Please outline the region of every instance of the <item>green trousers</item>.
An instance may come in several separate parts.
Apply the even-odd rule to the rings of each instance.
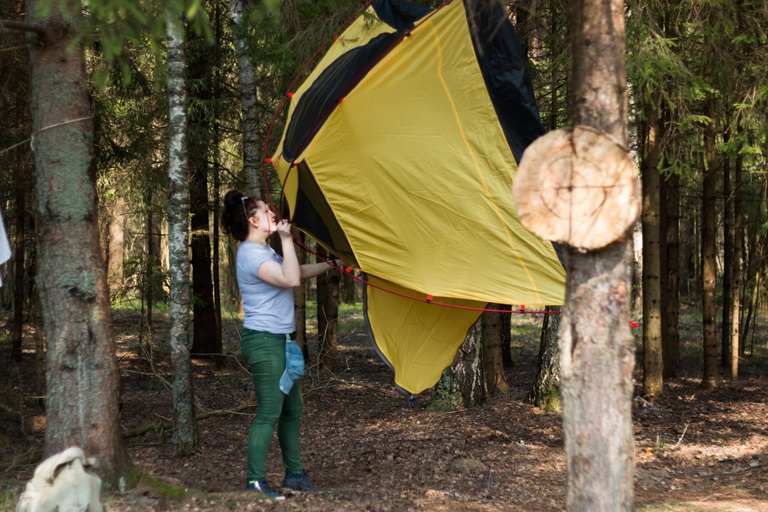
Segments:
[[[285,369],[285,335],[267,333],[244,329],[242,337],[241,352],[251,372],[257,399],[256,415],[249,433],[247,452],[247,476],[249,481],[265,478],[267,456],[274,429],[277,423],[278,438],[283,460],[286,470],[296,474],[303,472],[299,443],[300,429],[300,418],[303,408],[303,401],[300,385],[294,385],[287,397],[279,390],[279,380]]]

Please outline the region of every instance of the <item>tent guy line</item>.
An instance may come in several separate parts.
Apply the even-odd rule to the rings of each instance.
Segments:
[[[353,273],[354,269],[348,266],[338,266],[334,264],[332,259],[328,259],[315,251],[301,241],[297,236],[293,237],[295,244],[322,261],[337,270],[349,275],[352,279],[365,285],[373,287],[390,294],[405,298],[410,300],[442,307],[484,312],[485,313],[496,313],[526,315],[561,315],[561,310],[533,310],[527,309],[525,305],[520,305],[518,309],[509,310],[505,309],[483,308],[464,306],[436,301],[432,301],[432,295],[427,295],[426,299],[422,299],[404,294],[373,283],[360,276]],[[631,319],[629,319],[629,323],[632,328],[638,328],[639,324]]]

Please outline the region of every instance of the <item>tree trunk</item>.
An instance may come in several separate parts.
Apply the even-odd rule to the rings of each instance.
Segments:
[[[686,301],[693,294],[691,276],[695,274],[694,263],[694,251],[693,247],[696,243],[693,238],[696,234],[694,220],[696,213],[695,211],[689,211],[687,215],[678,217],[681,233],[688,233],[693,236],[683,237],[679,239],[679,262],[680,266],[679,273],[679,298]]]
[[[11,353],[14,360],[19,363],[22,359],[23,318],[24,300],[25,253],[26,219],[26,199],[27,187],[24,179],[27,174],[25,159],[26,149],[20,147],[16,149],[17,155],[17,162],[15,179],[16,183],[16,219],[13,245],[14,249],[14,283],[13,296],[14,310]]]
[[[233,26],[232,30],[237,58],[239,83],[241,100],[243,145],[243,172],[247,185],[246,195],[261,196],[260,164],[260,146],[258,138],[259,131],[258,120],[258,105],[256,93],[256,72],[250,57],[246,34],[244,11],[247,6],[247,0],[231,0],[229,14]]]
[[[722,290],[721,333],[720,365],[724,368],[729,368],[733,356],[730,352],[731,344],[731,338],[732,292],[733,256],[732,204],[731,187],[730,159],[726,156],[723,162],[723,255]],[[724,145],[728,143],[730,137],[727,128],[724,134]],[[738,353],[734,356],[738,358]]]
[[[115,294],[122,290],[124,284],[123,279],[124,243],[125,203],[125,199],[118,195],[114,202],[110,204],[110,209],[108,230],[109,234],[108,239],[108,258],[107,273],[109,286],[111,294]]]
[[[509,316],[505,313],[489,312],[483,312],[481,315],[481,336],[485,383],[485,387],[488,391],[490,396],[500,393],[503,394],[508,393],[510,389],[505,377],[503,363],[502,344],[502,327],[501,316]],[[489,309],[497,309],[499,304],[489,304]]]
[[[338,322],[339,300],[339,289],[340,275],[338,271],[330,271],[317,276],[317,317],[319,352],[318,358],[324,369],[335,371],[338,364]],[[317,261],[324,261],[324,252],[319,251],[320,256]]]
[[[221,351],[223,349],[222,330],[221,307],[220,258],[220,222],[219,218],[220,204],[220,172],[222,168],[220,161],[220,137],[221,101],[222,97],[221,88],[221,70],[222,66],[221,49],[222,45],[221,28],[221,2],[215,2],[214,11],[215,36],[214,49],[214,62],[215,70],[214,77],[213,96],[214,108],[213,113],[214,119],[212,151],[213,155],[213,205],[212,209],[213,245],[213,259],[212,263],[213,285],[213,304],[215,320],[215,330],[216,344]]]
[[[82,447],[88,455],[98,456],[101,462],[99,472],[104,482],[115,485],[127,474],[127,458],[120,435],[119,405],[119,376],[111,327],[111,314],[105,268],[99,240],[99,234],[92,118],[84,51],[73,44],[76,30],[60,11],[77,12],[75,0],[53,5],[47,18],[34,18],[40,7],[38,0],[29,0],[27,20],[48,27],[38,44],[30,45],[33,131],[35,136],[37,260],[37,286],[40,296],[48,352],[46,407],[46,455],[52,455],[73,445]]]
[[[307,341],[306,324],[306,305],[308,281],[304,280],[295,290],[294,296],[295,306],[296,340],[304,355],[305,361],[309,362],[310,358]],[[297,253],[299,264],[302,265],[307,263],[307,251],[302,250]],[[297,236],[302,244],[305,242],[305,234],[294,228],[292,230],[294,236]]]
[[[660,184],[659,164],[660,160],[660,142],[663,135],[657,106],[658,97],[645,106],[646,125],[643,148],[643,169],[642,173],[643,197],[642,229],[643,233],[643,271],[642,275],[643,299],[643,394],[647,396],[659,396],[663,394],[662,322],[660,276],[660,228],[659,224]]]
[[[632,275],[632,285],[631,308],[633,312],[643,312],[643,223],[639,222],[633,229],[632,234],[632,250],[633,254]]]
[[[41,305],[39,295],[30,292],[29,296],[32,297],[30,308],[30,321],[34,332],[33,337],[35,353],[35,366],[34,389],[36,397],[43,397],[46,395],[46,377],[45,373],[46,363],[45,339],[43,334],[44,328],[44,323],[41,317]],[[38,398],[38,403],[43,406],[43,398]],[[29,291],[34,292],[34,285],[30,284]]]
[[[487,391],[483,374],[481,331],[481,320],[478,320],[469,330],[464,342],[459,349],[451,366],[444,371],[434,390],[430,408],[438,410],[455,410],[462,407],[469,407],[483,404],[487,399]]]
[[[562,411],[560,391],[560,377],[558,341],[559,330],[561,323],[561,308],[557,306],[547,306],[545,310],[552,313],[544,315],[537,366],[536,376],[531,390],[527,399],[535,406],[546,411]]]
[[[566,299],[560,332],[561,387],[568,487],[566,504],[568,511],[609,512],[631,511],[633,507],[634,445],[631,413],[632,375],[634,367],[634,347],[628,324],[631,295],[631,244],[626,238],[599,250],[584,252],[567,247],[567,263]],[[625,144],[627,139],[627,122],[624,15],[623,2],[619,0],[574,0],[570,6],[571,37],[573,52],[573,90],[574,124],[591,126],[606,131]]]
[[[660,262],[661,288],[663,372],[663,378],[672,378],[676,376],[680,355],[679,319],[680,223],[680,177],[676,173],[667,177],[661,184],[661,200],[662,204],[660,221],[661,227],[660,239],[661,243],[660,251],[662,255]]]
[[[143,329],[140,329],[139,338],[139,344],[144,345],[151,355],[154,302],[163,298],[161,283],[162,270],[161,261],[160,227],[154,207],[152,187],[148,187],[145,191],[146,216],[145,223],[145,240],[146,250],[143,265],[143,274],[141,290],[142,305],[146,307],[146,313],[141,315],[143,320],[146,316],[147,339],[143,340]]]
[[[215,311],[213,297],[213,285],[210,232],[210,221],[208,197],[208,176],[211,151],[212,125],[212,117],[210,113],[213,84],[211,79],[213,72],[209,45],[201,38],[190,40],[187,53],[188,65],[187,78],[193,86],[191,106],[188,113],[189,118],[188,135],[191,229],[191,244],[193,327],[192,353],[211,356],[222,354],[221,338],[217,336]],[[220,357],[217,362],[223,363]]]
[[[172,388],[174,417],[174,432],[173,441],[179,454],[191,454],[198,446],[198,435],[194,406],[193,382],[191,378],[191,363],[189,331],[189,304],[190,300],[188,242],[190,205],[186,131],[187,127],[187,97],[185,79],[184,30],[180,17],[169,15],[167,21],[168,87],[169,105],[169,191],[168,212],[170,291],[170,339],[173,380]]]
[[[753,315],[756,315],[762,283],[760,267],[760,262],[763,258],[763,252],[764,244],[758,238],[754,232],[758,229],[753,225],[752,232],[748,238],[747,249],[748,258],[745,266],[747,271],[745,274],[754,276],[754,282],[745,284],[745,288],[751,284],[750,291],[744,295],[751,297],[746,311],[742,329],[740,335],[740,346],[745,351],[746,343],[746,337],[753,327],[751,327]],[[764,195],[763,202],[768,199]]]
[[[711,390],[718,386],[718,346],[716,332],[716,219],[715,211],[716,207],[716,158],[715,148],[716,128],[714,99],[710,94],[705,103],[705,115],[711,119],[704,133],[705,168],[704,172],[703,187],[701,243],[702,265],[702,303],[704,370],[702,386]]]
[[[191,230],[191,247],[193,314],[193,333],[192,354],[217,355],[222,354],[222,340],[217,334],[217,326],[213,297],[213,284],[208,203],[207,193],[208,183],[206,177],[207,169],[202,169],[200,165],[193,165],[190,182]]]
[[[501,314],[500,321],[500,331],[501,337],[500,341],[502,349],[502,362],[505,367],[512,366],[513,362],[511,352],[511,305],[499,305],[499,309],[506,311],[508,312]]]
[[[342,279],[341,283],[342,295],[344,304],[356,304],[357,299],[356,294],[356,282],[354,278],[353,269],[348,273],[343,271],[341,278]]]
[[[680,303],[680,175],[675,173],[665,177],[661,184],[661,205],[660,230],[661,256],[660,265],[661,287],[663,373],[664,378],[676,377],[680,356],[679,317]],[[665,11],[664,29],[667,37],[677,40],[680,32],[678,24],[680,4],[679,0],[670,0]],[[664,129],[672,123],[672,110],[666,106],[662,108]]]
[[[734,172],[734,223],[733,227],[734,235],[732,276],[733,274],[732,291],[730,344],[731,348],[731,381],[738,381],[739,365],[739,358],[742,353],[740,345],[740,306],[742,243],[743,230],[742,191],[742,174],[743,160],[741,154],[737,157]]]

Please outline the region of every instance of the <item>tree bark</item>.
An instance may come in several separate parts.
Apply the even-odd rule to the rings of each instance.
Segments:
[[[566,299],[560,332],[561,387],[568,487],[566,505],[568,511],[610,512],[631,511],[633,507],[634,447],[631,413],[632,377],[634,366],[634,347],[628,324],[631,296],[631,243],[625,238],[597,251],[585,252],[566,247]],[[574,124],[591,126],[605,131],[625,143],[627,139],[627,121],[624,3],[619,0],[574,0],[570,6],[571,37],[573,52],[573,90]]]
[[[662,205],[660,222],[661,258],[660,264],[661,286],[663,372],[663,378],[672,378],[676,376],[680,356],[679,317],[679,306],[680,236],[680,177],[676,173],[667,177],[661,184],[661,198]]]
[[[661,256],[660,265],[661,289],[663,373],[664,378],[676,377],[680,356],[679,317],[680,303],[680,178],[678,173],[667,175],[661,184],[661,204],[660,230]],[[670,0],[665,11],[664,28],[666,36],[673,39],[679,39],[678,14],[681,3],[677,0]],[[665,131],[672,121],[672,109],[666,106],[661,109]]]
[[[125,199],[119,196],[110,204],[109,223],[108,230],[109,234],[108,239],[108,259],[107,272],[109,285],[111,294],[115,294],[122,290],[124,284],[123,277],[124,247],[124,225]]]
[[[20,147],[16,149],[17,155],[16,176],[16,217],[14,239],[13,243],[14,249],[14,280],[13,299],[14,309],[11,352],[13,360],[19,363],[22,359],[23,318],[24,300],[25,253],[26,219],[26,197],[27,189],[25,181],[26,171],[25,157],[26,149]]]
[[[210,48],[201,37],[189,41],[187,53],[188,67],[187,78],[193,85],[191,107],[188,112],[188,133],[191,240],[190,244],[192,273],[193,321],[193,329],[192,354],[214,356],[222,354],[222,340],[217,334],[213,292],[210,229],[210,220],[208,196],[208,179],[210,156],[212,152],[212,117],[209,112],[213,89],[213,67],[210,58]],[[223,363],[220,357],[217,362]]]
[[[718,346],[716,332],[716,216],[716,155],[715,150],[716,124],[714,98],[710,95],[706,100],[704,114],[709,117],[710,121],[704,132],[704,140],[705,162],[703,186],[701,241],[702,267],[702,303],[704,371],[701,386],[712,390],[718,386]]]
[[[535,406],[546,411],[562,411],[560,391],[560,362],[558,342],[559,329],[561,324],[561,308],[557,306],[547,306],[545,310],[552,313],[544,315],[540,343],[536,375],[533,385],[527,399]]]
[[[180,17],[170,14],[167,20],[168,85],[169,107],[169,187],[168,216],[170,288],[170,313],[171,321],[170,332],[171,362],[173,374],[172,392],[173,396],[174,428],[173,441],[179,454],[190,454],[198,447],[198,434],[194,406],[193,382],[191,378],[191,363],[189,330],[189,302],[190,298],[188,245],[190,201],[189,194],[189,175],[187,159],[187,97],[185,79],[184,29]]]
[[[229,14],[233,27],[233,35],[237,60],[242,115],[243,153],[243,172],[247,186],[247,195],[260,196],[262,188],[260,174],[260,146],[258,138],[258,105],[256,93],[256,72],[250,56],[244,17],[244,11],[247,6],[247,0],[231,0]]]
[[[356,282],[354,278],[354,270],[350,270],[350,272],[343,272],[341,278],[342,280],[341,285],[343,301],[344,304],[356,304],[357,299],[356,294]]]
[[[82,447],[89,456],[98,456],[100,460],[99,472],[104,482],[115,485],[127,474],[127,458],[120,435],[119,405],[119,376],[111,327],[111,313],[104,261],[99,241],[93,126],[84,51],[73,44],[76,30],[61,12],[76,12],[76,2],[72,0],[52,6],[46,18],[34,18],[39,11],[39,0],[29,0],[28,5],[28,20],[46,26],[46,32],[37,45],[30,45],[32,98],[31,105],[34,137],[36,176],[37,286],[40,297],[48,351],[46,407],[46,455],[52,455],[73,445]]]
[[[479,319],[469,330],[464,342],[459,349],[451,366],[444,371],[433,393],[430,408],[440,410],[454,410],[464,407],[478,406],[486,402],[488,394],[483,373],[483,360],[481,336],[481,320]]]
[[[309,282],[305,279],[295,290],[294,297],[294,301],[296,329],[296,340],[304,355],[305,361],[310,362],[310,356],[307,342],[306,319],[307,290]],[[307,263],[307,251],[298,251],[297,257],[300,265]],[[305,242],[305,234],[297,229],[292,227],[293,236],[297,236],[302,244]]]
[[[222,15],[221,11],[222,7],[221,2],[215,2],[214,11],[215,41],[214,65],[215,69],[213,91],[213,100],[214,104],[213,113],[214,118],[212,151],[213,161],[213,205],[212,210],[213,248],[212,264],[213,282],[213,304],[215,320],[215,331],[216,343],[220,351],[223,349],[221,309],[220,256],[220,221],[219,217],[220,205],[220,174],[222,167],[220,161],[220,128],[222,92],[221,87],[221,71],[222,67],[221,48],[223,44],[221,35]]]
[[[732,288],[731,323],[730,341],[731,345],[731,365],[730,372],[732,381],[738,380],[739,370],[739,357],[743,353],[740,344],[741,272],[743,226],[742,195],[742,174],[743,160],[741,154],[737,157],[734,172],[734,225],[733,266],[732,273],[733,277]]]
[[[502,344],[502,326],[501,317],[507,314],[487,311],[481,314],[481,334],[483,361],[484,368],[485,386],[490,396],[500,393],[507,393],[510,389],[505,377],[503,363]],[[489,309],[498,309],[498,304],[489,304]]]
[[[662,132],[659,113],[656,106],[658,102],[658,97],[648,103],[645,108],[646,126],[644,132],[642,181],[643,187],[643,207],[642,220],[643,242],[643,271],[642,276],[643,300],[643,394],[647,396],[659,396],[663,394],[662,320],[660,278],[660,176],[659,169]]]
[[[338,322],[339,300],[339,289],[340,275],[338,271],[330,271],[317,276],[317,317],[319,352],[318,358],[324,369],[335,371],[338,365]],[[324,257],[318,257],[317,262],[324,261]],[[319,255],[323,256],[324,252],[319,250]]]
[[[724,368],[729,368],[733,357],[730,352],[731,346],[731,339],[732,289],[733,260],[732,197],[730,159],[726,156],[723,161],[722,189],[723,193],[723,257],[722,292],[720,365]],[[723,136],[723,142],[727,145],[729,138],[729,132],[727,128]],[[738,358],[738,353],[734,356]]]
[[[512,341],[511,336],[511,305],[499,305],[499,309],[506,311],[508,312],[501,314],[500,321],[500,331],[501,339],[500,341],[502,349],[502,362],[505,367],[512,366],[513,362],[512,357],[511,345]]]
[[[754,282],[749,282],[744,286],[750,288],[749,292],[744,293],[746,297],[752,297],[748,304],[740,336],[740,345],[745,351],[746,343],[746,337],[752,329],[752,318],[757,315],[757,311],[762,283],[762,275],[760,267],[760,263],[764,256],[764,244],[757,235],[758,228],[753,225],[748,236],[747,248],[746,252],[748,255],[745,266],[747,276],[754,276]],[[764,187],[762,201],[768,201],[767,189]]]

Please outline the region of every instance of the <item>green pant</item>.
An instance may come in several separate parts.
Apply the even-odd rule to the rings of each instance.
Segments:
[[[267,456],[275,425],[277,424],[278,438],[285,468],[292,473],[301,473],[303,469],[300,452],[299,436],[300,432],[300,418],[303,408],[303,401],[300,384],[294,385],[287,397],[279,390],[279,380],[285,369],[285,344],[286,336],[282,334],[273,334],[244,329],[242,337],[241,352],[251,372],[257,399],[256,415],[249,434],[247,453],[247,480],[261,479],[265,477]]]

